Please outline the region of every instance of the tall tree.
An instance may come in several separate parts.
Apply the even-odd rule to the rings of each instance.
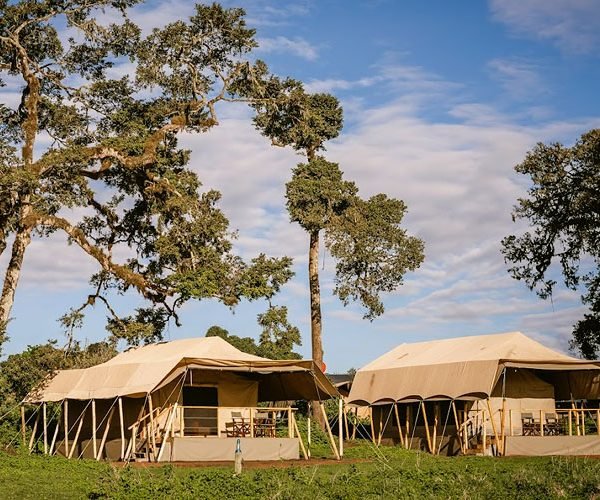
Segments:
[[[403,202],[378,195],[368,200],[362,200],[354,183],[344,179],[339,166],[318,155],[327,140],[337,137],[342,127],[342,110],[337,99],[329,94],[310,94],[305,92],[301,83],[290,80],[282,81],[272,77],[266,87],[266,93],[285,97],[274,105],[269,102],[261,102],[253,105],[258,111],[255,121],[256,127],[276,145],[290,146],[306,155],[307,163],[299,164],[293,171],[292,179],[286,186],[287,206],[291,221],[299,223],[309,235],[309,260],[308,269],[310,293],[312,357],[319,366],[323,363],[321,304],[318,266],[319,242],[323,232],[329,250],[337,260],[335,292],[346,306],[352,300],[359,300],[367,310],[365,317],[371,320],[385,311],[379,297],[382,292],[390,291],[401,285],[403,276],[407,271],[417,269],[423,260],[423,241],[408,235],[400,226],[406,208]]]
[[[250,62],[249,53],[256,45],[254,30],[246,26],[243,10],[197,5],[193,16],[186,21],[173,22],[141,39],[139,27],[127,18],[126,10],[138,0],[69,0],[60,2],[41,0],[0,1],[0,79],[0,83],[21,81],[19,107],[0,103],[0,254],[11,245],[0,301],[0,325],[9,321],[25,255],[33,236],[44,237],[59,231],[97,263],[99,270],[90,280],[94,290],[82,306],[63,319],[67,329],[79,321],[84,307],[102,301],[110,312],[110,333],[134,343],[160,338],[162,328],[171,317],[178,323],[177,309],[189,299],[215,298],[231,307],[241,299],[268,296],[291,276],[289,259],[272,259],[262,255],[248,264],[233,254],[228,220],[217,206],[221,194],[210,189],[200,194],[200,180],[187,166],[190,153],[177,147],[177,135],[182,132],[204,133],[218,124],[217,106],[230,101],[260,102],[278,98],[268,85],[270,78],[264,62]],[[136,289],[152,307],[139,310],[123,319],[109,303],[110,292],[122,293]],[[120,22],[102,25],[96,19],[105,9],[122,15]],[[129,75],[113,78],[108,70],[123,61],[132,67]],[[286,87],[286,80],[273,79]]]
[[[513,211],[513,220],[525,219],[531,229],[518,236],[510,235],[502,240],[504,258],[510,265],[509,271],[514,278],[523,281],[543,299],[550,298],[557,284],[557,267],[561,272],[564,285],[571,290],[580,290],[583,303],[589,307],[589,312],[574,326],[572,346],[588,359],[600,356],[600,128],[584,133],[574,146],[566,147],[558,143],[546,145],[539,143],[515,169],[518,173],[528,176],[532,182],[526,197],[519,200]]]

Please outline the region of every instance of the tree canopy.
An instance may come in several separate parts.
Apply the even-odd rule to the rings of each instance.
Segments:
[[[510,263],[509,271],[514,278],[523,281],[543,299],[551,297],[557,283],[559,269],[564,285],[569,289],[581,291],[582,302],[590,309],[574,327],[573,345],[587,358],[600,356],[600,128],[584,133],[574,146],[566,147],[558,143],[546,145],[539,143],[515,169],[519,173],[527,176],[532,180],[526,197],[519,200],[513,212],[513,220],[526,220],[531,229],[520,235],[509,235],[502,240],[504,259]]]
[[[264,62],[254,61],[249,52],[257,46],[254,29],[247,27],[243,9],[198,5],[190,19],[173,22],[142,37],[140,28],[127,17],[127,10],[138,0],[0,1],[0,85],[21,81],[19,106],[0,104],[0,254],[11,249],[0,300],[0,325],[8,324],[25,254],[32,237],[45,237],[59,232],[96,262],[99,270],[90,279],[93,290],[83,304],[62,319],[68,329],[79,322],[84,308],[102,302],[108,310],[110,334],[132,343],[157,340],[169,319],[178,322],[177,310],[188,300],[212,298],[232,307],[243,298],[271,297],[291,276],[291,259],[260,256],[246,263],[232,249],[234,234],[224,213],[218,207],[220,192],[202,188],[198,175],[188,166],[189,152],[178,147],[178,133],[204,133],[219,123],[218,106],[234,101],[272,106],[281,89],[294,87],[294,82],[271,76]],[[110,302],[110,297],[130,290],[137,291],[149,304],[125,317]],[[111,10],[112,23],[100,24],[98,13]]]

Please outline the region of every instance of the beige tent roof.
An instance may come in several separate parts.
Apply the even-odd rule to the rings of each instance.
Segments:
[[[337,391],[312,360],[272,360],[244,353],[218,337],[201,337],[165,342],[129,349],[106,362],[90,368],[59,371],[41,387],[29,394],[26,402],[57,401],[65,399],[76,399],[80,400],[113,398],[119,396],[140,396],[154,391],[180,375],[188,368],[254,373],[263,379],[268,393],[263,395],[264,399],[273,396],[272,400],[289,399],[323,399],[337,395]],[[277,375],[279,382],[285,377],[286,384],[275,384],[270,379]]]
[[[580,360],[554,351],[518,332],[466,337],[400,345],[362,368],[356,374],[349,397],[349,403],[372,404],[411,399],[422,399],[474,397],[486,397],[490,395],[504,367],[527,368],[546,370],[594,370],[591,374],[600,378],[600,361],[590,361]]]

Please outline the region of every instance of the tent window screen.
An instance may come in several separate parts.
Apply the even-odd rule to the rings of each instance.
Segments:
[[[198,435],[205,436],[218,434],[217,408],[218,404],[218,389],[215,387],[191,386],[184,386],[182,392],[184,411],[184,435]]]

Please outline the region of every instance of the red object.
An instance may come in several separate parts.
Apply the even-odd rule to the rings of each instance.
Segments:
[[[325,362],[322,362],[321,368],[323,373],[327,372],[326,371],[326,366]]]

